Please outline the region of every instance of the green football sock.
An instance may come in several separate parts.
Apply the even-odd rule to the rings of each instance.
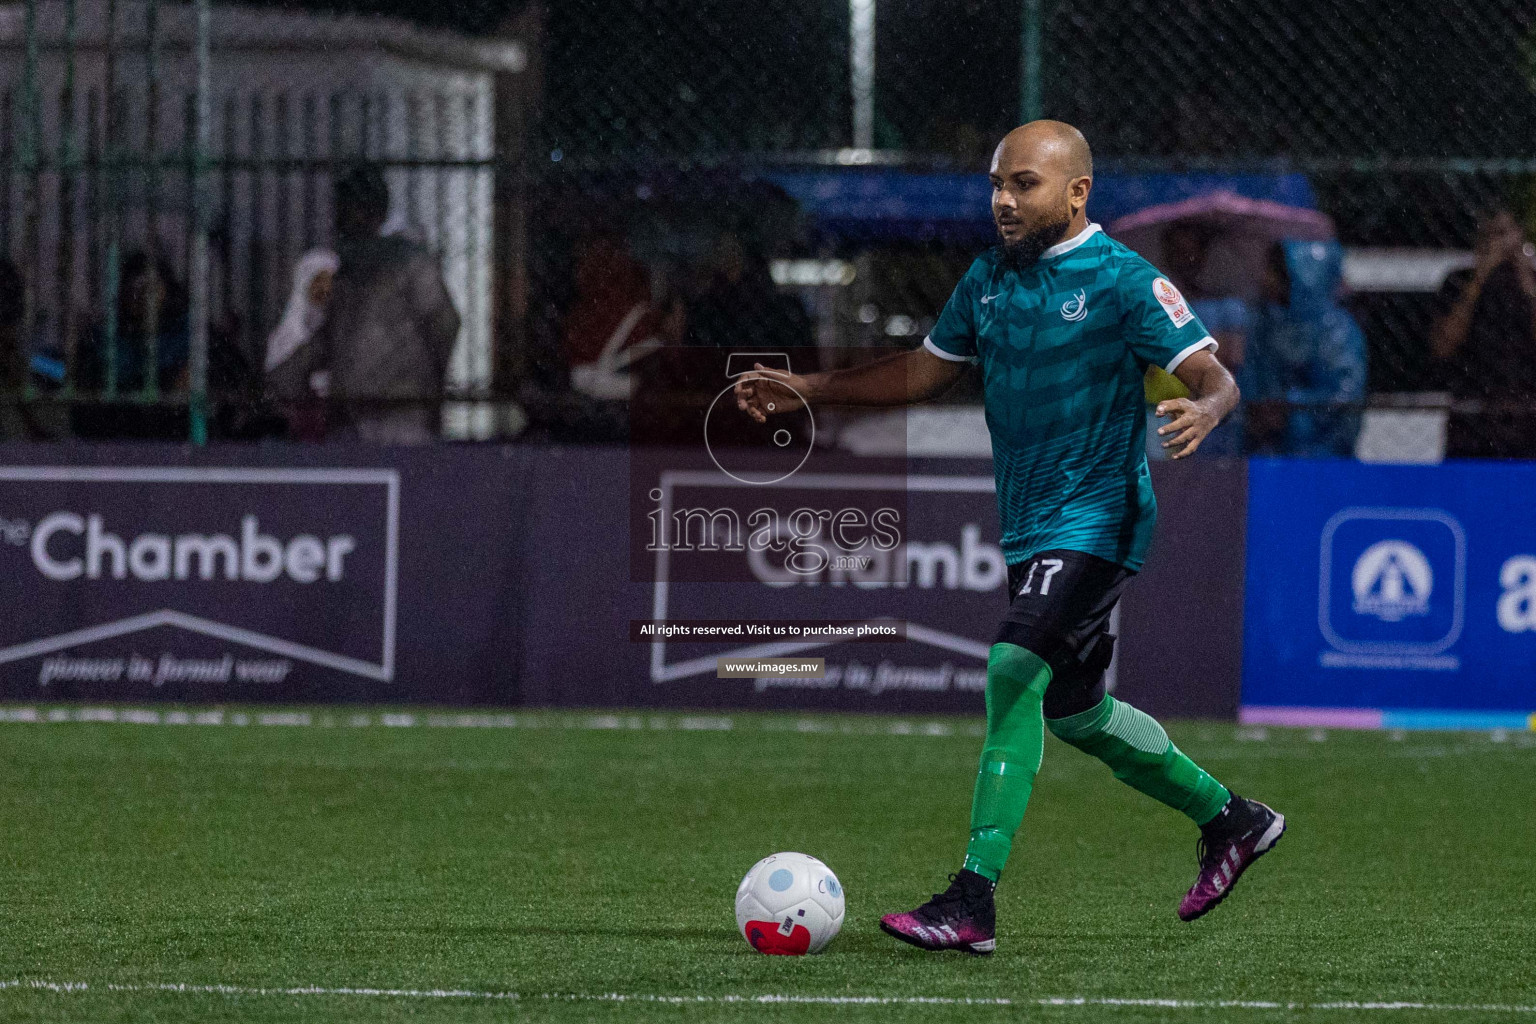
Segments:
[[[1228,790],[1186,756],[1171,741],[1164,730],[1153,718],[1108,694],[1096,707],[1070,717],[1045,720],[1054,736],[1100,759],[1111,768],[1116,778],[1190,817],[1201,826],[1216,816],[1229,798]]]
[[[999,642],[990,648],[986,689],[987,732],[974,791],[970,835],[963,867],[997,882],[1008,857],[1013,836],[1022,822],[1043,753],[1043,723],[1042,700],[1052,672],[1047,664],[1033,653],[1016,645]]]

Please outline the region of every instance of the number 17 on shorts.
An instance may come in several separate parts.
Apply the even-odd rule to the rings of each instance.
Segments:
[[[1038,595],[1048,597],[1052,578],[1064,567],[1064,560],[1059,558],[1037,558],[1030,562],[1022,585],[1014,596],[1019,597],[1036,594],[1035,586],[1038,578]]]

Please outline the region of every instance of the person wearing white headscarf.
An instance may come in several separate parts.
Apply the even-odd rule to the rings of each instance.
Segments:
[[[324,321],[326,304],[329,298],[333,278],[339,268],[339,259],[333,251],[315,248],[305,253],[295,267],[291,292],[281,320],[268,338],[265,359],[265,370],[270,373],[286,362],[312,339]]]
[[[264,362],[266,392],[287,425],[287,434],[291,439],[318,441],[324,438],[326,418],[323,400],[328,389],[328,381],[320,368],[322,343],[315,338],[325,321],[334,276],[339,268],[339,257],[331,250],[315,249],[304,254],[294,269],[292,289],[283,316],[268,338]]]

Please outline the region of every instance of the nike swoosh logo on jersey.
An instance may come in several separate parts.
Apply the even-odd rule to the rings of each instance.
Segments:
[[[996,293],[992,295],[984,295],[979,301],[984,305],[999,297],[1001,293]]]

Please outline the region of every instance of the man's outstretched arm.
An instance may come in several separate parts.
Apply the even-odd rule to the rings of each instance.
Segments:
[[[738,408],[762,423],[768,416],[796,409],[805,404],[888,407],[920,403],[941,395],[964,373],[966,362],[942,359],[921,347],[850,368],[801,376],[757,366],[737,380],[735,394]]]
[[[1158,428],[1163,447],[1172,449],[1172,458],[1179,459],[1192,455],[1209,432],[1236,406],[1240,396],[1237,386],[1230,373],[1220,364],[1209,350],[1201,350],[1190,355],[1175,368],[1174,375],[1190,390],[1191,398],[1160,402],[1156,409],[1156,416],[1172,416],[1172,421]]]

